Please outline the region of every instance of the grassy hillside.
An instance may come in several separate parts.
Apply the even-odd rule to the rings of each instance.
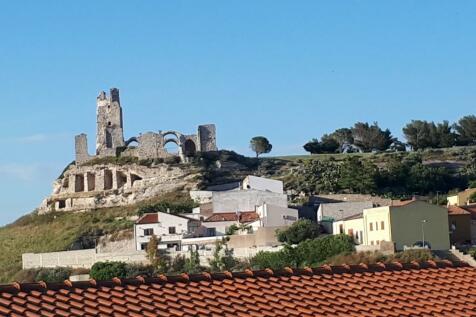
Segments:
[[[94,240],[101,235],[115,233],[125,229],[131,229],[134,223],[126,217],[137,215],[140,211],[153,206],[159,206],[181,202],[186,206],[190,205],[190,201],[186,193],[168,193],[156,199],[127,207],[108,208],[85,213],[64,213],[59,212],[40,215],[33,213],[20,218],[15,222],[0,229],[0,282],[10,282],[15,279],[15,275],[21,268],[21,254],[31,252],[49,252],[67,250],[94,246]]]
[[[97,237],[106,234],[113,234],[123,230],[132,228],[133,222],[127,217],[136,215],[141,211],[161,210],[166,207],[176,210],[182,207],[190,209],[192,205],[187,192],[165,194],[155,199],[127,207],[108,208],[85,213],[66,213],[60,212],[43,215],[31,214],[23,217],[11,224],[0,228],[0,282],[9,282],[15,279],[15,275],[21,268],[21,254],[29,252],[48,252],[93,247]],[[201,187],[233,181],[238,181],[248,174],[252,174],[275,178],[284,180],[288,188],[292,188],[293,184],[299,184],[303,175],[303,166],[311,160],[328,161],[343,161],[349,157],[355,156],[379,166],[383,166],[392,160],[403,160],[414,153],[323,154],[319,155],[291,156],[259,159],[245,157],[229,151],[221,151],[217,153],[208,153],[197,158],[193,165],[202,167],[201,176]],[[445,164],[454,170],[456,175],[461,167],[471,163],[476,166],[476,147],[456,148],[427,150],[419,152],[426,164]],[[316,179],[319,180],[326,175],[316,174]],[[328,174],[333,171],[324,171]]]

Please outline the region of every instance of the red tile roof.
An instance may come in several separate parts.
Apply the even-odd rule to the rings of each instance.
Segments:
[[[63,284],[17,284],[0,286],[0,316],[119,316],[123,317],[184,316],[402,316],[476,316],[476,269],[464,263],[442,262],[404,263],[366,265],[308,268],[296,270],[288,269],[278,272],[270,270],[189,275],[185,274],[173,277],[161,276],[154,278],[118,279],[102,282],[73,282],[67,281]]]
[[[462,215],[466,214],[467,215],[471,213],[460,207],[452,205],[451,205],[449,206],[448,207],[448,214],[451,215]]]
[[[206,219],[205,222],[211,222],[232,221],[238,221],[238,214],[239,216],[239,222],[241,223],[245,223],[252,222],[258,220],[259,220],[259,216],[256,212],[252,211],[253,212],[244,212],[236,213],[238,212],[215,213],[211,216]]]
[[[158,213],[147,213],[137,220],[136,224],[151,224],[158,223],[159,221]]]
[[[472,205],[469,205],[461,207],[463,208],[471,214],[471,218],[475,220],[476,220],[476,204]]]

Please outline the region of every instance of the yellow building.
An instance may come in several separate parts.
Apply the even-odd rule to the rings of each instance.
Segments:
[[[448,205],[458,206],[462,206],[470,204],[469,200],[472,194],[476,193],[476,188],[470,188],[455,195],[447,197],[448,203]]]
[[[416,243],[428,243],[433,250],[446,250],[450,249],[448,219],[448,212],[446,208],[430,204],[423,201],[411,200],[409,201],[395,203],[394,205],[367,209],[365,209],[360,217],[351,217],[334,223],[334,231],[336,234],[341,233],[352,234],[356,243],[369,246],[376,246],[380,245],[381,241],[390,241],[394,243],[396,250],[403,250],[405,246],[412,246]],[[356,232],[358,232],[358,240],[356,237]]]

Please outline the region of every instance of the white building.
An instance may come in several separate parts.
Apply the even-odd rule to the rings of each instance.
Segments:
[[[142,215],[134,225],[134,231],[136,250],[144,250],[146,247],[152,235],[158,236],[156,237],[160,239],[159,247],[160,249],[173,248],[180,251],[182,238],[189,236],[197,230],[200,226],[200,221],[181,215],[176,215],[160,212]]]
[[[273,192],[273,193],[282,194],[284,193],[283,188],[283,182],[281,181],[260,177],[249,175],[243,180],[241,188],[243,190],[253,190]]]

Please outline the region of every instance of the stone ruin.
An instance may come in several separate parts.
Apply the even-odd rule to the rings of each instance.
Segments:
[[[53,193],[43,201],[38,210],[40,214],[53,211],[84,211],[99,208],[129,205],[139,201],[155,197],[161,193],[191,186],[196,179],[189,169],[157,163],[149,165],[137,164],[116,165],[107,162],[107,157],[131,157],[143,160],[167,159],[174,156],[184,164],[199,152],[206,152],[217,151],[216,142],[216,132],[214,124],[200,125],[196,134],[184,134],[177,131],[168,131],[148,132],[125,140],[123,134],[123,116],[118,89],[112,88],[108,97],[105,92],[101,92],[97,98],[97,121],[96,152],[94,156],[88,153],[88,142],[86,134],[81,134],[75,137],[75,154],[76,159],[53,184]],[[178,153],[168,153],[164,146],[170,142],[175,143],[178,147]],[[106,158],[106,160],[92,160]]]
[[[89,155],[88,150],[87,137],[84,133],[75,137],[76,160],[76,164],[83,164],[95,158],[102,157],[114,157],[118,155],[122,156],[135,157],[139,159],[150,159],[165,158],[178,155],[182,162],[186,162],[188,157],[193,157],[198,152],[202,152],[217,151],[216,142],[216,132],[215,125],[211,124],[198,126],[197,134],[188,135],[177,131],[169,130],[171,131],[148,132],[125,140],[123,133],[123,118],[118,89],[114,88],[110,90],[110,96],[108,97],[105,92],[101,92],[97,98],[97,120],[96,155]],[[178,146],[178,154],[168,153],[165,148],[166,144],[172,142]]]

